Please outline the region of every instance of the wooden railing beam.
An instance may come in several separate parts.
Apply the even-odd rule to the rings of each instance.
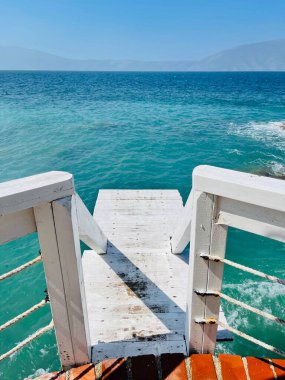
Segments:
[[[98,253],[103,254],[101,253],[106,253],[107,245],[107,239],[105,235],[102,231],[93,217],[92,217],[87,208],[77,193],[75,195],[78,224],[80,239],[87,245],[92,249]]]
[[[188,244],[190,240],[191,221],[192,215],[193,192],[190,192],[189,196],[180,216],[178,222],[177,226],[172,237],[171,238],[171,243],[172,253],[177,254],[178,254],[182,253]]]
[[[29,208],[24,210],[18,211],[12,214],[0,215],[0,245],[27,235],[36,232],[36,227],[33,209]]]
[[[228,226],[236,228],[284,242],[285,238],[285,224],[284,220],[285,204],[285,185],[284,181],[208,166],[201,166],[194,169],[193,174],[193,213],[191,225],[191,235],[189,273],[189,282],[187,302],[186,327],[186,341],[188,352],[207,353],[214,353],[216,341],[217,325],[222,323],[218,321],[220,304],[220,294],[222,285],[223,271]],[[212,256],[219,259],[209,260]]]
[[[34,207],[42,203],[48,202],[74,194],[74,189],[73,178],[72,174],[65,172],[53,171],[32,176],[0,183],[0,215],[9,214],[29,208]]]

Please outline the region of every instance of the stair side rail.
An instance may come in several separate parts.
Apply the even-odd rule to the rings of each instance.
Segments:
[[[192,190],[189,195],[185,205],[179,218],[179,222],[177,226],[171,239],[171,247],[172,253],[177,254],[181,254],[187,246],[190,241],[191,220],[192,216],[193,199],[193,195]]]
[[[48,291],[60,359],[63,368],[90,362],[91,358],[91,347],[83,277],[81,260],[80,239],[92,249],[99,253],[106,253],[107,240],[104,234],[74,189],[73,177],[70,173],[62,172],[50,172],[6,182],[0,184],[0,245],[35,232],[38,234]],[[8,277],[39,261],[36,259],[7,274]]]
[[[285,281],[239,264],[226,259],[225,255],[228,226],[236,228],[272,239],[285,242],[285,181],[224,169],[208,166],[197,166],[193,172],[193,202],[190,243],[190,249],[186,323],[186,340],[188,353],[214,353],[218,325],[277,354],[285,356],[285,350],[279,349],[246,334],[222,323],[219,319],[220,299],[222,298],[226,300],[285,326],[285,321],[270,314],[234,299],[222,293],[223,270],[225,264],[280,284],[285,285]]]

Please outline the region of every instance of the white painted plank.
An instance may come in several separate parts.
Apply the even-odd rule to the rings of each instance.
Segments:
[[[126,298],[122,299],[122,297],[112,300],[112,304],[106,308],[106,298],[95,295],[95,297],[92,297],[92,301],[87,299],[88,311],[92,315],[99,315],[99,313],[106,318],[112,315],[120,316],[125,315],[131,315],[136,314],[145,315],[150,313],[150,308],[153,312],[176,313],[186,313],[177,303],[166,301],[165,302],[161,301],[157,305],[157,300],[149,299],[148,306],[141,300],[137,299],[133,300],[131,304],[126,304]],[[95,337],[98,331],[93,334],[90,335]],[[185,299],[180,301],[185,305]]]
[[[23,178],[2,183],[0,183],[0,214],[8,214],[39,205],[41,203],[48,202],[73,194],[74,190],[73,177],[70,173],[53,171],[45,173]]]
[[[177,254],[181,254],[188,244],[190,240],[191,219],[192,217],[193,195],[191,191],[190,194],[188,198],[184,208],[183,209],[176,228],[175,227],[174,233],[171,239],[172,253]]]
[[[75,364],[80,364],[89,362],[91,355],[90,335],[85,292],[83,277],[79,236],[77,220],[75,196],[71,196],[58,200],[52,202],[54,221],[58,245],[58,249],[62,268],[62,274],[64,285],[71,335],[73,344]]]
[[[87,363],[90,359],[90,339],[85,296],[85,290],[83,284],[83,277],[81,263],[81,257],[75,203],[74,197],[67,197],[60,200],[40,205],[34,208],[35,215],[48,289],[61,362],[64,367],[78,364]]]
[[[46,203],[35,207],[34,210],[43,261],[45,274],[50,301],[58,349],[61,363],[64,366],[74,365],[75,361],[73,345],[69,323],[67,304],[62,273],[63,267],[60,259],[56,233],[51,203]]]
[[[162,199],[174,199],[176,200],[178,196],[181,196],[177,190],[168,190],[162,189],[152,190],[146,189],[148,190],[128,190],[106,189],[100,189],[98,196],[98,200],[109,199],[107,200],[114,199],[118,200],[139,199]]]
[[[36,227],[33,208],[28,209],[5,215],[0,215],[0,245],[19,238],[32,233],[36,231]]]
[[[285,216],[284,212],[241,202],[226,198],[221,198],[219,201],[219,210],[217,223],[226,225],[240,229],[249,232],[264,236],[278,241],[285,242]]]
[[[209,166],[197,166],[193,172],[193,188],[198,191],[202,191],[243,202],[280,211],[285,211],[285,181],[236,171]]]
[[[102,341],[102,337],[106,341],[114,341],[115,339],[114,334],[118,334],[120,340],[134,339],[134,333],[137,338],[144,338],[162,334],[184,335],[185,331],[185,314],[177,313],[133,314],[131,315],[125,314],[122,319],[122,314],[113,315],[112,319],[107,318],[107,313],[90,316],[91,336],[93,336],[99,332],[98,341]],[[96,325],[98,330],[96,332]]]
[[[217,213],[217,209],[215,209],[213,216],[210,250],[210,255],[217,256],[223,259],[225,256],[227,233],[228,227],[214,223]],[[209,265],[208,280],[205,286],[205,291],[210,293],[216,291],[220,292],[222,287],[224,264],[220,262],[209,261],[208,264]],[[217,324],[208,324],[204,326],[203,352],[214,354],[217,337]],[[203,298],[206,305],[204,315],[205,319],[212,318],[219,319],[220,303],[220,297],[211,296],[207,296]]]
[[[144,211],[156,210],[167,211],[170,207],[170,210],[180,208],[180,203],[177,203],[177,200],[173,199],[170,200],[166,199],[151,199],[143,200],[133,198],[135,199],[117,200],[105,200],[100,203],[100,201],[96,207],[100,210],[106,210],[111,209],[115,211],[118,210],[132,210],[135,205],[137,210]]]
[[[80,239],[84,241],[89,247],[93,249],[98,253],[106,253],[107,245],[107,238],[94,219],[91,215],[79,196],[76,193],[75,198],[78,223]]]
[[[193,214],[191,232],[190,257],[189,268],[189,281],[187,299],[186,334],[187,353],[206,353],[203,346],[204,338],[204,325],[198,324],[194,321],[197,319],[204,319],[205,313],[205,300],[195,293],[195,290],[205,292],[208,279],[208,262],[199,257],[201,253],[205,253],[209,254],[210,249],[212,226],[212,218],[214,201],[214,197],[208,194],[195,191],[193,195]]]
[[[138,195],[130,190],[127,195],[121,190],[110,195],[107,190],[102,198],[99,194],[95,208],[94,217],[108,238],[107,254],[100,256],[91,251],[85,251],[82,259],[91,337],[94,352],[102,351],[106,357],[112,357],[113,346],[134,355],[136,344],[147,343],[143,352],[155,354],[157,342],[179,342],[182,353],[186,353],[184,336],[185,328],[186,297],[188,273],[188,258],[184,255],[172,255],[170,247],[170,237],[173,232],[183,207],[180,195],[176,191],[175,198],[162,202],[157,191],[152,192],[151,196],[145,191],[141,192],[140,196],[147,199],[135,199]],[[177,352],[177,346],[168,345],[165,352]]]
[[[163,191],[150,190],[134,191],[112,191],[106,190],[100,192],[96,204],[94,212],[94,217],[110,242],[118,249],[126,254],[131,252],[142,253],[153,252],[151,253],[171,252],[170,237],[174,227],[175,221],[179,213],[183,206],[180,194],[176,191],[166,191],[165,196]]]

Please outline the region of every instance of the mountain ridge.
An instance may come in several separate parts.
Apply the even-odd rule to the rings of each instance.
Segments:
[[[72,71],[285,71],[285,39],[278,40],[266,41],[236,46],[216,53],[199,60],[170,61],[144,61],[128,59],[122,60],[116,60],[76,59],[62,57],[54,54],[22,47],[10,46],[0,46],[0,70],[29,70]]]

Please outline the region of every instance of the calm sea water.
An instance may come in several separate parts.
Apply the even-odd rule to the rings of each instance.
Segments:
[[[178,188],[185,200],[191,187],[191,174],[194,167],[200,164],[207,164],[244,171],[281,175],[285,175],[285,131],[280,127],[285,120],[285,73],[90,73],[42,72],[0,72],[0,179],[4,181],[51,170],[64,170],[74,174],[77,191],[92,211],[99,188],[126,188],[133,189],[156,188]],[[230,230],[226,256],[241,263],[281,277],[285,277],[285,245],[239,231]],[[285,289],[281,285],[265,282],[236,270],[225,270],[225,292],[262,309],[284,318],[285,306]],[[54,333],[50,332],[0,364],[0,379],[22,379],[27,376],[58,369],[59,365]],[[38,265],[0,284],[0,324],[41,300],[46,286],[42,266]],[[233,326],[273,344],[284,350],[285,335],[281,328],[250,313],[223,303],[228,322]],[[41,310],[0,334],[0,354],[5,352],[37,329],[47,324],[51,318],[49,306]],[[5,272],[36,256],[39,249],[36,236],[29,236],[0,248],[0,274]],[[218,344],[218,351],[249,355],[274,356],[270,353],[236,337],[232,343]]]

